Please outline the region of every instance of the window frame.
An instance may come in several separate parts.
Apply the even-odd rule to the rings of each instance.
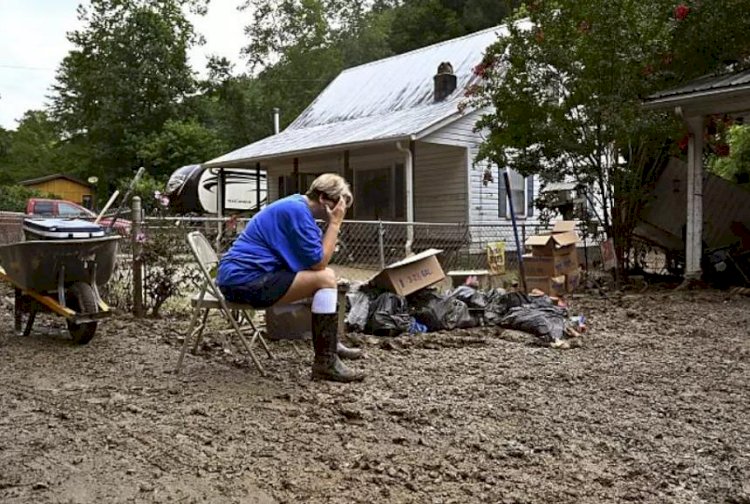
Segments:
[[[394,221],[406,221],[406,214],[405,201],[403,207],[404,215],[400,216],[397,215],[397,206],[396,202],[397,194],[397,170],[399,165],[405,170],[404,163],[395,161],[383,166],[354,167],[353,171],[353,185],[355,202],[353,220],[378,220],[374,217],[363,217],[358,213],[365,210],[360,200],[357,196],[357,192],[362,186],[362,181],[360,177],[363,172],[383,171],[387,171],[390,178],[389,209],[389,218],[379,220]],[[405,187],[402,195],[405,200]]]
[[[529,196],[529,186],[528,181],[529,177],[523,177],[523,190],[524,202],[522,211],[520,213],[518,208],[514,208],[515,217],[524,219],[528,218]],[[500,208],[498,208],[498,217],[503,218],[507,220],[511,220],[510,203],[507,193],[507,187],[503,184],[503,199],[505,207],[503,215]],[[510,170],[511,174],[521,175],[511,169]],[[503,177],[502,170],[498,175],[499,177]]]

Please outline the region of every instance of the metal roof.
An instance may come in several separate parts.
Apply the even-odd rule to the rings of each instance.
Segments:
[[[334,147],[354,146],[413,137],[431,126],[459,116],[458,104],[464,96],[464,89],[477,79],[472,69],[481,62],[486,48],[507,32],[506,26],[498,26],[458,38],[344,70],[328,86],[284,131],[209,161],[208,166],[235,166],[272,158],[328,150]],[[457,89],[443,101],[435,102],[433,98],[433,78],[441,62],[450,62],[457,78]]]
[[[693,98],[703,98],[707,96],[734,92],[741,90],[750,89],[750,69],[742,71],[723,75],[708,75],[691,81],[678,87],[656,93],[649,96],[643,101],[647,105],[654,105]]]
[[[81,180],[69,175],[61,173],[57,173],[32,179],[23,180],[18,182],[19,185],[25,186],[38,184],[54,180],[60,179],[64,179],[86,187],[93,187],[93,185],[85,181]]]

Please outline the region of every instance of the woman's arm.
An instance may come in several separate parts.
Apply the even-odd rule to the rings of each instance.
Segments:
[[[343,197],[332,209],[326,206],[328,224],[322,240],[323,256],[320,262],[311,267],[312,270],[320,270],[325,269],[328,265],[334,252],[337,241],[338,235],[346,210],[346,204]]]

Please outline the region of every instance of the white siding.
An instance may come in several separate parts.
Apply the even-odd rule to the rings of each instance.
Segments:
[[[492,181],[485,185],[483,181],[485,167],[490,164],[484,161],[473,166],[470,171],[471,189],[471,224],[498,224],[502,225],[511,223],[510,215],[500,218],[499,205],[500,200],[504,203],[506,198],[505,194],[499,195],[500,186],[499,181],[503,174],[496,167],[491,165]],[[528,224],[538,224],[538,211],[535,207],[533,216],[518,218]],[[533,199],[537,198],[541,186],[541,182],[538,176],[534,176],[534,190]],[[476,158],[476,149],[472,153],[472,158]]]
[[[447,222],[451,223],[466,222],[468,214],[467,201],[467,185],[466,148],[453,147],[417,142],[414,176],[415,210],[415,220],[422,222]]]
[[[421,139],[424,142],[448,145],[474,147],[481,143],[481,138],[478,133],[474,132],[475,123],[480,118],[481,112],[474,111],[429,134]]]

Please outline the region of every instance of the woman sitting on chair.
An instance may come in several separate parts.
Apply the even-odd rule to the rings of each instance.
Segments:
[[[315,356],[312,368],[312,378],[346,382],[363,380],[364,375],[348,368],[338,358],[358,358],[361,352],[346,347],[338,341],[337,293],[335,273],[328,265],[334,251],[338,233],[346,211],[353,201],[349,184],[337,174],[323,174],[314,180],[305,195],[297,194],[280,199],[264,208],[251,219],[245,229],[222,258],[218,269],[217,284],[228,301],[247,303],[257,308],[267,308],[276,304],[285,304],[312,297],[312,333]],[[314,219],[323,219],[327,221],[325,234],[320,229]]]

